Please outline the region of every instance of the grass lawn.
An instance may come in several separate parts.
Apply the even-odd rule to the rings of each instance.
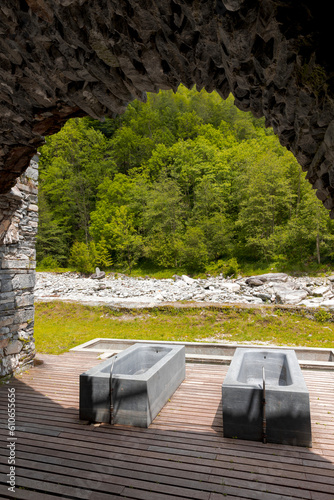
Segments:
[[[324,312],[315,315],[316,320],[303,309],[299,313],[276,307],[249,308],[234,306],[209,307],[205,308],[193,307],[162,307],[150,309],[116,311],[106,306],[95,307],[59,302],[36,303],[35,334],[37,352],[56,354],[64,352],[75,346],[97,337],[174,341],[265,342],[275,345],[299,346],[332,348],[334,344],[334,326],[331,315]]]

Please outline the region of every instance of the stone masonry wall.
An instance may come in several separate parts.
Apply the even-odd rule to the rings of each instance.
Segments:
[[[33,363],[35,352],[35,347],[33,335],[34,319],[34,294],[36,258],[35,253],[35,243],[38,221],[37,193],[38,175],[38,158],[36,155],[31,161],[28,168],[8,194],[0,195],[0,380],[24,369]]]

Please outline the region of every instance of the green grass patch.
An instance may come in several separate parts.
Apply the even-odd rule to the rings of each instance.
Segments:
[[[52,267],[42,266],[37,263],[36,267],[36,271],[39,272],[51,272],[58,273],[73,272],[77,272],[74,268],[64,267]]]
[[[36,303],[35,326],[35,339],[38,352],[57,354],[64,352],[75,346],[98,337],[105,338],[122,338],[142,340],[227,342],[265,342],[275,345],[318,347],[332,347],[334,342],[334,324],[331,317],[323,315],[317,319],[311,317],[303,310],[298,313],[274,307],[246,308],[235,306],[201,308],[195,307],[160,307],[151,309],[129,310],[115,310],[106,306],[95,307],[54,301],[56,302]]]

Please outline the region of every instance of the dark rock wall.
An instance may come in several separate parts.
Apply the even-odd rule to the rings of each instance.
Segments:
[[[2,0],[0,6],[0,190],[5,193],[14,185],[16,177],[26,168],[37,147],[43,143],[43,136],[54,133],[71,117],[88,114],[94,117],[112,116],[123,111],[128,102],[136,98],[145,99],[145,92],[178,87],[180,82],[191,88],[195,83],[198,89],[215,90],[224,98],[232,91],[237,106],[243,110],[250,110],[258,117],[265,116],[267,125],[273,127],[283,144],[294,153],[327,209],[334,215],[334,143],[333,62],[329,10],[312,0],[101,0]]]

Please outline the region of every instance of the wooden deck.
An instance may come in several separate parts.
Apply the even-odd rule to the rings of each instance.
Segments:
[[[1,447],[0,474],[0,498],[13,498],[30,500],[47,500],[56,498],[101,500],[120,499],[165,500],[194,499],[209,500],[232,499],[278,500],[297,499],[334,500],[334,372],[303,371],[310,392],[313,440],[313,449],[227,439],[222,437],[221,385],[228,367],[215,365],[187,365],[187,378],[148,429],[103,425],[89,425],[78,420],[78,375],[99,361],[92,354],[68,353],[60,356],[39,356],[45,362],[0,388]],[[8,387],[16,387],[16,494],[8,493],[7,475],[9,471],[8,458],[7,399]]]

